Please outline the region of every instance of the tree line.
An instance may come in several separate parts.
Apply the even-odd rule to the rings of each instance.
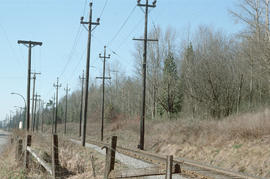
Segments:
[[[147,119],[175,119],[183,117],[182,116],[203,119],[220,119],[231,115],[249,111],[253,111],[260,108],[269,106],[270,39],[269,18],[269,0],[239,0],[239,4],[233,9],[229,10],[229,14],[233,16],[231,20],[236,20],[243,25],[243,29],[239,32],[235,34],[229,34],[221,30],[217,30],[211,27],[202,25],[194,32],[192,36],[179,34],[172,27],[165,30],[160,27],[155,27],[149,34],[150,38],[158,39],[158,42],[148,43],[147,66],[147,86],[146,103]],[[135,63],[134,72],[133,76],[127,75],[118,68],[112,69],[108,68],[107,72],[113,79],[106,82],[105,118],[109,121],[119,119],[130,119],[139,118],[141,106],[143,48],[141,43],[136,43],[133,52],[133,56]],[[101,111],[101,85],[92,82],[89,91],[89,118],[99,119]],[[77,90],[72,92],[68,97],[68,121],[73,121],[78,122],[80,117],[81,90]],[[43,117],[44,121],[51,121],[53,113],[53,102],[49,101],[43,110]],[[58,119],[60,122],[64,120],[65,98],[61,98],[59,105],[59,114]]]

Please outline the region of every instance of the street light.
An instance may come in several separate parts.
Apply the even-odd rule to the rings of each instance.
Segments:
[[[26,114],[26,101],[23,95],[22,95],[18,93],[12,92],[11,95],[17,95],[21,97],[24,101],[25,105],[24,110]],[[25,123],[26,115],[23,121],[23,128],[25,128]]]
[[[12,92],[11,94],[13,95],[17,95],[21,97],[24,101],[26,107],[26,101],[23,95],[22,95],[18,93]]]

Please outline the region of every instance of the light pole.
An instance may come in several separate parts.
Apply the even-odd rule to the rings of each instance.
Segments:
[[[26,113],[26,101],[23,95],[22,95],[18,93],[12,92],[11,95],[17,95],[21,97],[24,101],[25,105],[24,109],[25,113]],[[25,121],[26,117],[25,115],[23,122],[23,128],[25,128]],[[26,115],[27,115],[28,114],[26,114]]]

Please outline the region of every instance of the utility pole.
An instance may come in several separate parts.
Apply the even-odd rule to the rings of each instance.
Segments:
[[[81,102],[80,111],[80,115],[79,130],[79,137],[81,137],[81,132],[82,122],[83,108],[83,96],[84,92],[83,94],[84,88],[84,83],[85,79],[84,72],[83,70],[82,77],[80,75],[79,78],[81,81],[82,88],[81,89]]]
[[[20,40],[19,39],[18,44],[22,44],[26,46],[27,48],[28,46],[28,69],[27,86],[27,103],[26,118],[27,126],[26,124],[27,130],[29,133],[30,121],[30,93],[31,77],[31,52],[33,47],[37,45],[42,46],[42,42],[25,41]]]
[[[36,79],[36,75],[40,75],[42,73],[38,73],[34,72],[30,74],[33,74],[33,79],[32,77],[33,81],[33,85],[32,98],[32,110],[31,121],[30,119],[32,126],[32,131],[36,130],[35,129],[34,122],[35,124],[35,113],[34,108],[35,110],[35,93]]]
[[[53,100],[53,110],[52,108],[53,112],[52,115],[53,113],[52,120],[52,124],[51,122],[52,127],[51,125],[52,129],[52,135],[54,133],[54,129],[55,119],[55,95],[54,93]]]
[[[44,120],[43,122],[44,108],[44,102],[42,99],[41,104],[42,108],[41,109],[41,131],[43,134],[43,124]]]
[[[38,110],[36,114],[37,118],[36,116],[36,130],[38,133],[40,120],[40,114],[41,104],[41,100],[39,97],[39,100],[38,98],[36,102],[38,102]]]
[[[32,99],[34,102],[34,106],[33,117],[33,121],[32,130],[35,131],[36,121],[36,111],[37,105],[38,97],[40,97],[40,95],[36,95],[38,94],[34,95],[34,98]]]
[[[103,141],[104,127],[104,106],[105,90],[105,79],[111,79],[111,77],[105,77],[105,73],[106,59],[109,59],[110,57],[110,53],[107,57],[106,54],[106,46],[104,46],[104,56],[101,56],[101,54],[99,54],[99,58],[102,58],[103,60],[103,76],[101,77],[95,77],[98,79],[102,79],[102,111],[101,126],[101,141]]]
[[[10,109],[10,115],[9,120],[10,118],[9,123],[9,131],[11,131],[12,127],[11,123],[12,121],[12,111]]]
[[[68,93],[70,90],[70,88],[68,88],[68,83],[67,86],[64,90],[66,91],[66,100],[65,113],[65,123],[64,130],[64,134],[66,134],[66,129],[67,115],[67,103],[68,97]]]
[[[55,127],[54,131],[55,135],[57,132],[57,128],[58,118],[58,114],[57,116],[58,112],[58,93],[59,89],[61,86],[61,84],[59,84],[59,79],[57,76],[57,80],[56,84],[52,85],[56,88],[56,95],[55,110],[55,123],[54,127]]]
[[[140,123],[140,142],[138,146],[138,147],[140,150],[144,150],[144,146],[145,120],[145,107],[146,89],[146,72],[147,54],[147,42],[150,41],[158,41],[153,39],[148,39],[148,12],[149,8],[155,8],[156,6],[156,0],[154,0],[152,4],[149,4],[149,0],[146,0],[146,2],[145,4],[141,4],[140,1],[142,0],[138,0],[137,2],[137,6],[141,7],[145,7],[145,24],[144,35],[144,39],[132,39],[134,40],[143,41],[144,43],[143,63],[143,82],[142,103],[142,107]]]
[[[94,28],[101,23],[99,23],[100,19],[98,17],[97,22],[92,22],[92,1],[90,4],[90,9],[89,20],[90,21],[86,22],[82,20],[85,18],[81,17],[81,21],[80,23],[84,25],[87,24],[88,26],[88,38],[87,51],[86,68],[86,80],[85,91],[84,108],[83,128],[82,142],[82,146],[85,146],[86,128],[87,122],[87,116],[88,98],[89,80],[89,76],[90,60],[90,56],[91,42],[92,26],[92,25],[96,26]]]

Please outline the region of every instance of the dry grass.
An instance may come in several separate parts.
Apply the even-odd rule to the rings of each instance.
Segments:
[[[168,155],[171,154],[177,157],[184,157],[212,165],[233,170],[238,172],[242,172],[259,176],[270,177],[270,120],[270,111],[268,109],[255,113],[248,113],[234,116],[221,120],[198,120],[194,119],[164,120],[154,120],[146,121],[146,128],[145,143],[146,149],[159,153]],[[133,120],[129,121],[125,120],[119,120],[112,124],[107,124],[105,137],[106,136],[118,135],[118,144],[134,148],[137,146],[139,139],[139,120]]]
[[[146,126],[145,145],[147,150],[149,150],[166,155],[171,154],[177,157],[184,157],[212,165],[240,172],[266,177],[270,177],[270,119],[270,111],[268,109],[255,113],[249,113],[232,116],[228,118],[220,120],[203,120],[189,119],[167,120],[146,120]],[[103,176],[102,172],[104,168],[104,157],[66,141],[60,141],[60,157],[61,165],[73,174],[68,177],[73,178],[92,178],[90,157],[91,155],[98,156],[95,160],[97,168],[96,170],[101,172],[99,176]],[[139,120],[135,118],[132,120],[126,120],[120,119],[116,120],[112,123],[106,123],[105,128],[105,140],[114,135],[118,135],[118,145],[125,146],[132,148],[136,148],[139,140]],[[100,139],[100,122],[89,118],[87,125],[87,139]],[[67,124],[68,137],[78,138],[78,133],[79,125],[72,123]],[[64,125],[58,125],[58,131],[63,133]],[[49,134],[51,130],[49,125],[46,130]]]
[[[8,143],[3,151],[0,155],[0,178],[3,179],[22,179],[26,178],[24,174],[24,173],[23,169],[21,169],[19,164],[16,162],[15,157],[15,146]]]
[[[67,137],[63,136],[62,137],[60,133],[59,138],[59,153],[60,171],[59,175],[62,176],[59,178],[68,178],[72,179],[87,178],[99,179],[103,178],[105,166],[105,156],[91,149],[82,147],[69,141]],[[21,165],[19,165],[15,159],[15,144],[9,144],[3,154],[2,152],[2,160],[0,172],[0,178],[50,178],[49,174],[47,173],[45,169],[36,162],[34,158],[31,157],[29,165],[29,170],[26,175],[23,170]],[[51,163],[51,135],[40,135],[36,133],[32,135],[32,144],[31,146],[43,159],[49,163]],[[13,135],[16,136],[25,137],[25,133],[20,131],[14,131]],[[116,162],[116,167],[119,168],[124,166]],[[93,172],[95,172],[95,177],[93,173]]]

